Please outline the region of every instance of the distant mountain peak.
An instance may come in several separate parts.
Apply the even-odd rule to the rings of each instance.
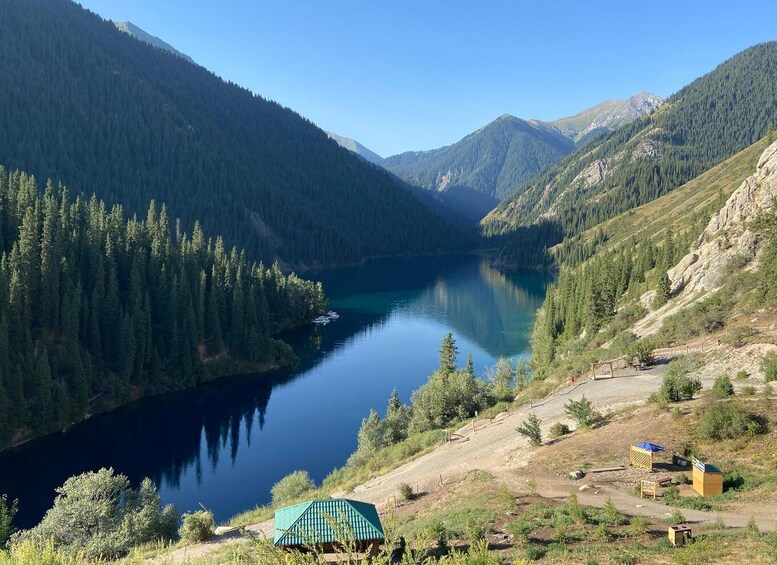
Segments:
[[[369,162],[376,164],[383,160],[383,158],[353,139],[346,137],[327,131],[325,131],[328,137],[335,141],[341,146],[360,156]]]
[[[163,40],[146,32],[142,29],[131,22],[127,21],[121,22],[113,22],[117,29],[141,41],[158,48],[162,49],[186,60],[191,63],[196,64],[192,58],[185,54],[177,50]]]
[[[617,99],[608,100],[574,115],[556,120],[550,123],[559,129],[563,134],[580,143],[599,131],[612,131],[658,108],[665,100],[661,97],[645,91],[639,91],[625,100]]]

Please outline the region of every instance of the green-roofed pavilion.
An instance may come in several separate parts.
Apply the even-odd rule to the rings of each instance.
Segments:
[[[313,500],[276,510],[274,520],[274,542],[275,546],[291,549],[305,550],[313,547],[321,549],[325,552],[330,552],[346,543],[353,544],[356,551],[366,551],[375,552],[384,541],[384,533],[375,505],[345,498]]]

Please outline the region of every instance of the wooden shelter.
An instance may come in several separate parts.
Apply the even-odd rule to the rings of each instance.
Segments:
[[[706,464],[695,458],[692,459],[693,469],[692,475],[693,481],[693,489],[699,494],[704,497],[722,494],[723,490],[723,472],[715,466],[710,464]]]
[[[274,525],[274,546],[306,552],[315,550],[324,553],[350,551],[375,555],[384,540],[384,533],[375,505],[343,498],[314,500],[279,509],[275,512]]]
[[[648,442],[643,442],[630,446],[629,457],[629,464],[632,466],[644,469],[648,471],[653,471],[654,456],[653,453],[662,451],[664,447]]]

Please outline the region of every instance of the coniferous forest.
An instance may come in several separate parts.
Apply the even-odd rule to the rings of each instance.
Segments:
[[[134,39],[69,0],[5,0],[0,11],[0,134],[0,153],[4,166],[62,182],[76,192],[94,193],[109,205],[122,204],[128,212],[142,214],[151,199],[167,203],[171,218],[178,218],[189,232],[197,219],[208,233],[222,234],[226,245],[243,247],[251,258],[268,262],[279,260],[294,267],[353,263],[372,256],[426,253],[460,248],[464,241],[460,233],[439,216],[419,203],[400,180],[340,147],[312,123],[292,111],[222,79],[206,69]]]
[[[41,194],[32,176],[0,169],[0,423],[0,448],[35,435],[60,429],[92,413],[109,409],[138,397],[186,388],[224,374],[288,363],[295,358],[289,346],[273,337],[279,331],[305,322],[327,307],[321,286],[293,275],[284,276],[276,265],[269,268],[248,260],[245,252],[226,248],[221,237],[207,240],[198,222],[190,235],[171,223],[166,208],[151,202],[143,219],[127,216],[120,204],[109,208],[97,198],[70,197],[67,189],[49,182]]]

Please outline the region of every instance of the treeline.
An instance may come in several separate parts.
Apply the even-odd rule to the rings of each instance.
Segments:
[[[284,276],[276,264],[270,268],[249,261],[244,252],[226,249],[221,238],[207,240],[198,222],[190,236],[182,231],[178,222],[172,226],[165,207],[150,203],[145,219],[127,218],[121,205],[108,209],[97,197],[71,199],[66,188],[48,183],[43,194],[38,193],[34,178],[20,172],[8,173],[0,166],[0,418],[0,448],[32,436],[62,428],[97,411],[108,409],[140,396],[186,388],[229,371],[284,363],[294,358],[289,346],[271,337],[279,331],[304,322],[327,307],[322,287],[292,275]]]
[[[522,186],[483,222],[483,233],[489,236],[513,232],[518,226],[534,224],[539,218],[555,221],[564,237],[571,237],[616,215],[651,201],[678,187],[763,137],[777,124],[777,84],[773,79],[777,66],[777,42],[768,42],[745,50],[673,95],[659,109],[576,151]],[[513,242],[502,253],[501,261],[519,264],[527,253],[522,247],[543,246],[546,242],[528,240],[518,232]],[[577,179],[583,170],[593,165],[597,160],[608,164],[603,181],[591,186]]]
[[[385,416],[382,420],[375,409],[363,420],[358,435],[358,447],[349,459],[348,466],[354,468],[368,464],[380,450],[398,444],[414,435],[437,429],[442,429],[476,415],[483,410],[500,402],[512,402],[517,392],[527,385],[530,377],[527,364],[520,360],[515,366],[511,360],[501,358],[482,380],[475,375],[472,359],[468,356],[464,368],[457,368],[458,348],[452,334],[448,333],[442,342],[439,367],[429,378],[426,383],[412,393],[410,405],[402,405],[395,390],[390,396]]]
[[[142,43],[69,0],[7,0],[0,11],[0,119],[0,155],[6,167],[62,182],[77,192],[95,193],[109,205],[122,204],[129,213],[143,214],[150,200],[162,201],[188,232],[198,220],[206,232],[222,234],[226,245],[244,248],[251,259],[305,266],[353,263],[367,257],[455,250],[464,245],[464,238],[441,218],[418,203],[402,183],[380,167],[372,165],[340,147],[312,123],[285,107],[256,95],[174,55]]]
[[[688,251],[704,227],[703,223],[697,222],[677,236],[668,228],[661,242],[657,244],[648,238],[638,242],[633,238],[614,250],[597,255],[580,265],[562,269],[557,280],[548,289],[544,303],[536,322],[532,337],[533,357],[536,367],[547,367],[555,358],[558,350],[579,338],[584,333],[590,339],[615,318],[618,308],[650,290],[657,292],[652,306],[660,306],[670,298],[670,284],[667,273]],[[621,316],[624,329],[630,321],[629,316],[637,315],[638,311],[624,310]],[[588,246],[580,243],[579,254],[571,251],[570,256],[575,258],[584,256]],[[604,235],[600,232],[594,240],[604,242]]]

